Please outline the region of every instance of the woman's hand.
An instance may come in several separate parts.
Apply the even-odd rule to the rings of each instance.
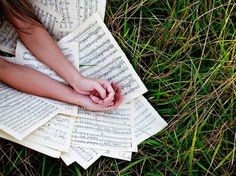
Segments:
[[[106,105],[104,104],[98,104],[97,101],[99,101],[96,96],[92,98],[90,98],[91,96],[83,94],[77,94],[79,95],[78,98],[79,102],[78,105],[79,105],[90,111],[98,111],[96,112],[108,111],[116,109],[121,103],[123,99],[123,97],[121,93],[121,87],[113,82],[112,85],[112,87],[115,91],[114,99],[111,103]]]
[[[109,82],[108,82],[104,80],[97,80],[89,78],[84,77],[82,76],[77,77],[79,78],[74,79],[74,81],[70,84],[76,92],[80,94],[87,95],[96,103],[102,105],[107,105],[105,106],[111,105],[111,104],[115,98],[115,91]]]

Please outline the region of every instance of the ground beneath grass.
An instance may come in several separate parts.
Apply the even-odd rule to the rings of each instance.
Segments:
[[[132,163],[119,160],[104,158],[99,159],[95,164],[85,171],[76,163],[68,167],[60,160],[51,158],[2,139],[0,141],[0,175],[16,175],[69,176],[119,175],[124,176],[133,175],[142,176],[171,175],[236,175],[236,161],[235,157],[236,147],[236,60],[236,2],[232,0],[203,0],[199,1],[175,0],[126,0],[122,1],[114,0],[108,0],[105,22],[149,90],[145,95],[152,104],[170,125],[160,133],[142,143],[139,147],[139,152],[133,155]]]

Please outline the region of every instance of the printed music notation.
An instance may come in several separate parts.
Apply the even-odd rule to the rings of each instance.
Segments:
[[[86,76],[100,79],[113,80],[121,85],[125,99],[125,103],[116,110],[112,111],[99,113],[86,111],[80,108],[64,103],[48,99],[25,95],[20,95],[24,93],[17,93],[6,87],[0,85],[0,103],[0,113],[3,120],[0,126],[1,129],[8,133],[0,132],[0,137],[10,140],[45,154],[57,158],[61,157],[67,165],[76,162],[86,169],[101,156],[105,156],[130,161],[133,151],[137,151],[137,145],[141,142],[163,129],[167,124],[160,116],[147,100],[142,96],[147,90],[113,37],[97,14],[92,14],[96,11],[101,13],[105,12],[105,1],[87,0],[74,0],[70,1],[66,0],[38,0],[42,5],[35,7],[36,12],[41,15],[42,20],[54,36],[58,39],[65,36],[58,44],[67,58],[75,67],[79,68],[79,63],[78,58],[80,58],[80,64],[86,66],[80,68],[80,72]],[[17,58],[2,58],[12,62],[17,63],[31,68],[41,72],[59,81],[64,81],[49,68],[40,62],[19,42],[17,45]],[[77,27],[72,18],[70,18],[72,13],[76,13],[75,18],[79,17],[78,23],[79,27],[72,32],[73,25]],[[37,117],[34,113],[40,117],[28,124],[28,120]],[[27,118],[25,124],[21,119],[27,113]],[[71,11],[72,3],[76,10]],[[51,14],[47,13],[48,9],[53,12]],[[8,99],[12,97],[15,102]],[[4,37],[1,34],[0,40]],[[8,119],[11,116],[13,120]],[[12,114],[8,113],[12,110]],[[58,19],[53,17],[58,16]]]

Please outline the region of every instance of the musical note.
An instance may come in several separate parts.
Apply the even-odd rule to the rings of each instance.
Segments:
[[[53,117],[59,112],[59,109],[51,104],[46,102],[39,98],[35,96],[23,93],[12,88],[11,88],[4,84],[0,82],[0,107],[6,106],[5,107],[4,111],[0,111],[0,129],[5,131],[7,133],[19,140],[21,140],[31,133],[36,129],[45,123]]]
[[[71,141],[71,137],[74,124],[75,117],[61,114],[59,114],[53,118],[48,122],[44,125],[35,131],[24,140],[29,141],[30,141],[41,145],[55,149],[60,151],[67,152],[69,151]]]
[[[158,113],[151,105],[143,96],[140,96],[140,97],[134,100],[134,112],[135,112],[134,116],[133,125],[135,132],[135,140],[137,144],[138,144],[146,139],[162,130],[163,128],[167,126],[167,124],[161,117]]]
[[[62,153],[61,157],[64,162],[68,165],[69,165],[75,161],[79,164],[85,169],[86,169],[96,161],[104,152],[105,151],[100,151],[88,148],[77,147],[73,146],[68,153]]]
[[[120,84],[122,88],[122,92],[124,96],[124,104],[138,97],[147,91],[146,87],[144,85],[135,71],[132,67],[124,53],[120,48],[117,43],[100,18],[98,14],[94,14],[82,25],[67,36],[61,39],[60,43],[67,42],[78,42],[80,47],[80,64],[85,65],[93,65],[92,69],[89,67],[81,67],[80,72],[85,76],[90,77],[98,79],[105,79],[110,81],[114,81]]]
[[[53,11],[46,6],[45,6],[38,2],[34,0],[32,0],[31,4],[35,13],[44,26],[53,37],[58,38],[59,38],[60,35],[59,30],[60,29],[59,22],[63,20],[61,19],[64,18],[57,13]],[[18,35],[15,29],[8,21],[4,21],[0,28],[0,50],[1,50],[8,53],[15,54],[16,44],[18,39]]]
[[[17,43],[16,52],[16,56],[15,63],[31,68],[44,74],[60,82],[67,84],[65,81],[52,70],[47,66],[41,62],[36,58],[33,55],[19,40]],[[78,69],[79,67],[79,48],[77,43],[73,42],[69,43],[63,44],[58,44],[66,58]],[[48,99],[44,98],[44,100],[52,103],[59,108],[60,108],[61,113],[66,113],[70,115],[76,115],[77,111],[77,106],[72,105],[62,102],[50,99]]]
[[[59,23],[60,27],[59,32],[59,36],[58,34],[57,39],[61,39],[74,29],[83,23],[88,17],[92,15],[97,11],[104,20],[105,12],[106,0],[71,0],[73,1],[65,0],[38,0],[40,3],[46,6],[60,14],[63,18]],[[33,3],[34,0],[29,0]]]
[[[131,127],[131,117],[132,105],[124,105],[115,110],[107,112],[90,112],[85,110],[79,109],[78,111],[78,115],[80,118],[75,120],[74,131],[73,129],[71,145],[77,147],[82,147],[98,149],[108,148],[108,149],[121,151],[125,150],[130,151],[136,151],[136,147],[132,138],[133,134],[133,131]]]

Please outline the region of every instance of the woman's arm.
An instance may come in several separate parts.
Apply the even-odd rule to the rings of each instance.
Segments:
[[[34,55],[37,58],[41,61],[48,66],[62,77],[70,84],[76,84],[73,82],[75,82],[81,79],[81,75],[71,64],[65,57],[62,52],[57,46],[48,33],[40,24],[36,25],[21,21],[16,18],[13,18],[14,25],[17,26],[16,30],[18,33],[20,38],[24,44]]]
[[[18,19],[12,16],[12,21],[17,28],[16,29],[18,33],[20,38],[28,49],[33,53],[36,58],[37,58],[53,70],[59,75],[66,80],[66,82],[72,86],[78,93],[86,94],[87,95],[94,91],[98,92],[100,96],[104,101],[100,100],[101,104],[105,103],[109,103],[113,101],[115,92],[110,84],[106,81],[99,81],[83,77],[69,61],[65,57],[62,52],[54,42],[51,37],[48,33],[40,24],[36,25],[25,22]]]
[[[5,61],[4,60],[0,58],[0,81],[1,81],[17,89],[27,93],[33,94],[39,96],[50,98],[62,101],[73,104],[77,104],[78,103],[74,101],[73,97],[75,94],[74,90],[65,85],[54,80],[41,73],[25,67]]]
[[[89,110],[97,111],[101,111],[110,110],[116,108],[120,104],[122,100],[121,89],[120,87],[116,88],[117,86],[113,84],[113,89],[117,89],[114,103],[111,103],[107,106],[94,103],[89,97],[85,95],[79,94],[72,89],[72,88],[68,86],[58,82],[50,78],[43,74],[28,68],[8,62],[0,58],[0,81],[1,81],[21,91],[39,96],[53,99],[84,107]]]

